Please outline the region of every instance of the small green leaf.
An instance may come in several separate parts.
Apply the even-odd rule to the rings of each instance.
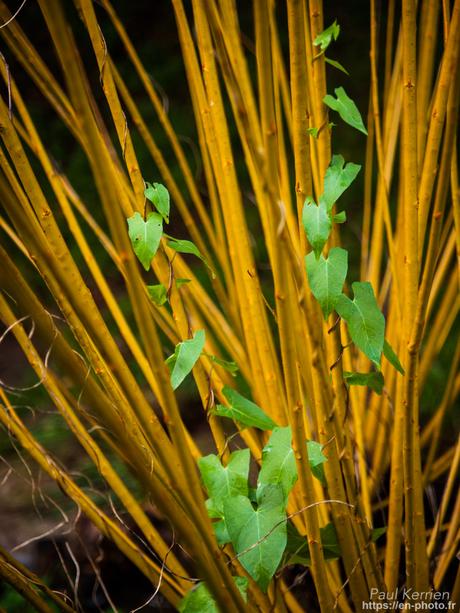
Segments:
[[[335,20],[330,26],[321,33],[316,36],[313,43],[316,46],[321,46],[321,52],[325,51],[333,40],[337,40],[340,32],[340,27]]]
[[[224,386],[222,391],[230,406],[217,405],[215,412],[218,416],[230,418],[235,420],[247,427],[255,427],[264,430],[272,430],[276,427],[276,423],[267,415],[256,404],[240,395],[240,394],[228,386]]]
[[[372,530],[371,535],[371,540],[374,542],[376,542],[382,535],[386,533],[387,528],[385,527],[379,527],[381,528],[376,528]]]
[[[315,441],[311,440],[307,442],[308,459],[310,467],[313,475],[324,485],[326,485],[326,481],[324,471],[324,464],[327,460],[327,457],[322,453],[323,446],[319,443]]]
[[[240,496],[226,499],[224,503],[224,514],[227,529],[236,552],[242,565],[264,592],[267,590],[270,581],[279,566],[286,544],[286,516],[284,504],[284,495],[281,489],[275,485],[264,489],[258,508],[254,509],[248,497]]]
[[[307,128],[307,133],[316,139],[318,138],[319,128],[313,127],[309,127],[311,128]]]
[[[324,182],[324,190],[320,199],[326,206],[327,211],[330,212],[338,199],[348,188],[355,179],[362,166],[352,163],[348,163],[344,166],[345,162],[342,155],[334,155],[325,175]]]
[[[353,385],[368,386],[379,395],[381,395],[383,390],[384,383],[384,379],[383,375],[380,371],[374,372],[365,373],[353,372],[348,372],[344,371],[343,375],[345,382],[349,385]]]
[[[367,131],[362,120],[361,114],[355,104],[347,95],[345,90],[341,87],[335,89],[336,98],[328,94],[323,98],[323,102],[331,109],[337,111],[343,120],[350,125],[363,133],[367,135]]]
[[[305,202],[303,209],[302,219],[304,228],[309,242],[318,259],[324,246],[328,239],[332,226],[331,219],[324,204],[320,201],[319,207],[315,204],[312,198],[308,197]]]
[[[198,460],[198,465],[203,482],[210,498],[209,502],[207,503],[208,509],[212,509],[212,517],[223,517],[223,503],[226,498],[238,495],[248,496],[248,479],[250,455],[249,449],[245,449],[233,452],[230,456],[228,464],[224,467],[217,456],[213,454],[203,457]]]
[[[347,323],[349,332],[352,339],[358,348],[366,354],[368,358],[380,368],[380,361],[384,343],[385,323],[385,319],[378,306],[371,284],[367,282],[354,282],[352,286],[354,297],[353,301],[343,294],[338,298],[335,306],[335,310]]]
[[[220,610],[204,582],[200,582],[187,593],[178,606],[178,611],[181,613],[220,613]],[[245,577],[233,577],[236,584],[245,602],[247,602],[248,579]]]
[[[385,338],[383,348],[383,352],[386,358],[400,374],[404,375],[405,373],[404,369],[397,355],[389,343]]]
[[[336,223],[341,224],[346,222],[346,213],[345,211],[341,211],[333,216],[333,221]]]
[[[348,266],[348,255],[347,251],[339,247],[334,247],[329,252],[327,259],[320,255],[320,259],[316,259],[312,251],[305,258],[306,267],[310,288],[313,294],[320,304],[325,320],[334,309],[336,303],[342,292],[343,285],[346,278]]]
[[[158,284],[156,285],[151,285],[147,286],[148,293],[151,299],[157,306],[161,306],[165,304],[167,300],[167,290],[163,284]]]
[[[236,372],[238,372],[239,368],[237,364],[235,362],[231,361],[227,361],[210,354],[205,353],[206,357],[208,357],[211,361],[225,369],[225,370],[229,372],[230,372],[234,377]]]
[[[324,58],[326,63],[327,63],[346,74],[349,75],[349,73],[338,61],[334,60],[331,59],[325,56]]]
[[[144,191],[144,195],[155,207],[166,223],[169,223],[170,201],[169,193],[164,185],[157,183],[149,184],[151,183],[146,182],[146,188]]]
[[[300,564],[306,566],[311,566],[311,561],[307,538],[306,536],[302,536],[293,525],[288,524],[287,531],[286,559],[285,564],[287,565]],[[341,555],[335,530],[333,524],[330,523],[320,529],[321,540],[324,558],[329,561],[338,559]]]
[[[203,349],[205,341],[205,334],[204,330],[197,330],[192,339],[186,340],[181,342],[176,345],[175,352],[166,360],[170,373],[172,388],[176,389],[190,372],[199,358]]]
[[[176,286],[178,289],[182,286],[191,282],[191,280],[186,278],[177,278],[176,281]]]
[[[215,274],[209,265],[207,261],[201,253],[196,245],[191,241],[183,239],[176,239],[172,237],[168,236],[168,246],[172,249],[179,253],[195,255],[197,257],[204,263],[211,273],[213,278],[215,277]]]
[[[127,219],[128,225],[128,233],[135,253],[145,270],[149,270],[151,262],[158,249],[163,231],[162,216],[156,213],[149,213],[145,222],[139,212],[135,212],[133,216]]]
[[[258,476],[257,489],[257,499],[261,498],[264,488],[268,485],[276,485],[280,486],[285,498],[285,505],[290,492],[298,479],[296,463],[292,446],[292,434],[290,426],[287,427],[276,427],[273,431],[268,442],[263,450],[262,459],[262,466]]]

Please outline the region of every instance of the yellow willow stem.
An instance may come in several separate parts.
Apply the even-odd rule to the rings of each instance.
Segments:
[[[460,0],[456,0],[454,5],[449,29],[449,33],[441,64],[439,76],[433,99],[424,159],[420,180],[419,193],[418,226],[418,249],[421,254],[423,247],[427,222],[435,179],[437,175],[436,171],[441,143],[444,121],[447,109],[449,93],[453,78],[457,71],[457,66],[460,53]]]
[[[460,438],[458,438],[454,456],[444,490],[442,499],[430,537],[427,548],[427,554],[429,558],[432,558],[434,554],[437,541],[439,539],[440,529],[442,525],[455,487],[456,481],[458,477],[460,465]],[[455,516],[452,516],[452,523],[455,523]]]
[[[46,474],[56,481],[65,493],[81,508],[83,512],[101,532],[105,536],[115,544],[152,583],[157,584],[160,579],[161,571],[160,567],[149,558],[138,545],[134,544],[122,528],[98,508],[92,500],[77,486],[69,475],[48,455],[46,451],[33,437],[7,402],[8,415],[4,410],[0,410],[0,420],[15,436],[21,445],[36,462]],[[162,591],[168,600],[174,604],[178,602],[183,592],[172,577],[166,573],[164,578],[166,583],[162,587]],[[0,390],[2,397],[5,401],[5,397]]]
[[[25,584],[29,586],[35,586],[41,590],[45,595],[57,605],[59,609],[65,613],[73,613],[74,609],[67,604],[58,594],[51,589],[36,575],[12,556],[7,550],[0,546],[0,559],[2,567],[0,574],[3,574],[3,578],[7,581],[7,575],[14,580],[17,576],[18,581],[17,585],[21,584],[21,588]],[[0,390],[0,396],[4,398],[3,390]]]

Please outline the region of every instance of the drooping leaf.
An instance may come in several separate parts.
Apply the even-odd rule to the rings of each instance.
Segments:
[[[258,507],[254,509],[248,497],[240,496],[226,499],[224,503],[224,513],[226,526],[235,550],[243,567],[259,585],[263,591],[267,590],[270,581],[277,569],[282,557],[286,544],[286,517],[283,492],[278,486],[273,486],[265,488]]]
[[[341,224],[346,222],[347,216],[346,218],[346,213],[345,211],[341,211],[333,216],[333,221],[336,223]]]
[[[157,183],[149,184],[151,183],[146,182],[146,188],[144,191],[144,195],[155,207],[166,223],[169,223],[170,203],[170,198],[168,190],[164,185]]]
[[[336,98],[329,94],[328,94],[323,98],[323,102],[331,109],[337,111],[343,120],[350,125],[363,133],[367,135],[367,131],[362,120],[361,114],[353,101],[347,95],[343,87],[340,87],[335,89]]]
[[[285,498],[286,504],[290,492],[298,479],[296,463],[292,446],[292,432],[290,426],[287,427],[278,427],[274,429],[267,444],[263,449],[261,469],[259,473],[257,487],[257,498],[260,498],[266,486],[271,485],[277,485],[281,487]]]
[[[191,241],[183,239],[176,239],[168,236],[168,246],[177,252],[185,254],[191,254],[203,260],[203,257],[201,253],[194,243]]]
[[[313,475],[324,485],[326,485],[324,470],[324,464],[327,460],[327,457],[322,453],[323,446],[319,443],[315,441],[311,440],[307,442],[308,458],[310,467]]]
[[[325,51],[333,40],[337,40],[340,32],[340,26],[335,19],[332,24],[322,32],[315,37],[313,44],[316,46],[320,46],[321,52]]]
[[[158,284],[154,285],[147,286],[148,293],[151,299],[157,306],[161,306],[165,304],[167,300],[167,290],[163,284]]]
[[[342,292],[343,285],[346,278],[348,267],[348,255],[347,251],[339,247],[335,247],[330,250],[327,259],[320,255],[320,259],[316,259],[312,251],[305,258],[306,267],[310,288],[313,294],[320,304],[325,320],[334,309],[336,303]]]
[[[350,162],[346,164],[342,155],[334,155],[325,175],[324,182],[324,190],[320,200],[322,200],[326,206],[327,211],[330,212],[339,198],[348,188],[355,179],[362,166]]]
[[[226,498],[239,495],[248,496],[248,479],[250,455],[249,449],[245,449],[233,452],[230,456],[227,466],[224,467],[218,457],[213,454],[203,457],[198,460],[198,464],[202,479],[208,493],[210,500],[208,504],[208,512],[211,506],[213,514],[212,517],[223,517],[223,503]]]
[[[228,386],[224,386],[223,393],[230,406],[217,405],[215,412],[218,416],[231,418],[237,421],[241,424],[248,427],[255,427],[264,430],[272,430],[276,427],[276,423],[259,407],[256,404],[240,395],[240,394]]]
[[[347,323],[349,332],[353,341],[359,349],[365,353],[370,360],[380,367],[380,361],[384,343],[385,323],[385,319],[378,306],[371,284],[367,282],[354,282],[352,286],[354,297],[353,301],[343,294],[338,298],[335,308],[337,312]]]
[[[368,386],[379,395],[381,395],[383,390],[384,383],[384,379],[383,375],[381,371],[365,373],[353,372],[348,372],[344,371],[343,375],[345,382],[349,385],[353,385]]]
[[[157,213],[149,213],[145,222],[139,212],[135,212],[133,216],[128,219],[128,233],[135,253],[145,270],[149,270],[151,262],[158,249],[163,231],[163,221],[161,216]]]
[[[392,364],[395,369],[403,375],[406,373],[397,355],[389,343],[385,338],[384,342],[383,351],[384,355],[388,361]]]
[[[325,62],[339,70],[349,76],[349,72],[344,68],[344,66],[337,61],[332,59],[325,56],[325,58],[324,56]]]
[[[309,127],[311,128],[307,128],[307,133],[316,139],[318,138],[319,128],[315,127]]]
[[[181,613],[220,613],[220,609],[206,586],[205,582],[200,582],[187,593],[178,606],[178,611]],[[234,581],[242,595],[244,601],[247,602],[248,579],[245,577],[234,577]]]
[[[182,278],[177,278],[176,281],[176,286],[178,289],[182,286],[191,282],[191,280],[190,279]]]
[[[176,345],[175,352],[166,360],[170,373],[172,388],[176,389],[190,372],[200,356],[204,346],[205,340],[205,334],[204,330],[197,330],[192,338],[181,342]]]
[[[235,376],[235,374],[239,369],[238,365],[235,362],[231,361],[224,360],[213,355],[209,354],[205,354],[213,363],[217,364],[229,372],[234,376]]]
[[[320,202],[318,207],[311,198],[307,198],[303,208],[302,221],[309,243],[318,259],[324,246],[328,239],[332,226],[331,218],[324,204]]]

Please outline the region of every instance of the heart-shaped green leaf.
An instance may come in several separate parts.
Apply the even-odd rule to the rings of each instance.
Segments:
[[[340,87],[335,89],[336,98],[328,94],[323,98],[323,102],[331,109],[337,111],[343,120],[350,125],[363,133],[367,135],[367,131],[365,127],[360,113],[353,100],[348,97],[343,87]]]
[[[170,203],[170,197],[168,191],[164,185],[157,183],[151,184],[147,182],[144,192],[144,196],[153,204],[166,223],[169,223]]]
[[[305,262],[310,288],[313,294],[320,304],[325,320],[334,309],[336,303],[342,292],[343,285],[346,278],[348,267],[348,255],[347,251],[339,247],[335,247],[330,250],[327,259],[321,255],[317,260],[312,252],[305,257]]]
[[[378,306],[371,284],[367,282],[354,282],[352,286],[354,297],[353,301],[343,294],[337,299],[335,309],[340,316],[347,322],[349,332],[352,339],[358,348],[366,354],[368,358],[380,368],[380,361],[384,343],[385,323],[385,319]]]
[[[165,304],[167,300],[167,290],[163,284],[157,284],[155,285],[151,285],[147,286],[148,293],[151,299],[157,306],[161,306]]]
[[[227,466],[224,467],[217,456],[213,454],[203,457],[198,460],[198,464],[202,479],[208,493],[210,501],[207,504],[211,517],[223,517],[223,505],[226,498],[239,495],[248,496],[248,479],[250,455],[249,449],[245,449],[233,452],[230,456]]]
[[[198,330],[192,338],[181,342],[176,345],[175,352],[165,361],[170,371],[171,385],[175,390],[190,372],[202,353],[205,341],[205,334],[204,330]]]
[[[163,221],[161,216],[157,213],[149,213],[145,222],[138,211],[132,217],[127,220],[129,237],[135,253],[145,270],[149,270],[152,260],[158,249],[163,231]]]
[[[226,499],[224,503],[224,514],[227,529],[233,545],[242,565],[263,590],[266,591],[269,583],[277,569],[282,557],[286,544],[286,517],[283,491],[277,485],[265,488],[258,507],[254,509],[248,497],[240,496]]]
[[[332,222],[325,205],[321,201],[318,207],[311,198],[307,198],[303,208],[302,221],[309,243],[318,259],[324,246],[328,239],[332,226]]]
[[[320,200],[322,200],[326,206],[327,211],[330,212],[339,198],[348,188],[355,179],[361,168],[361,166],[350,162],[345,165],[344,158],[340,155],[333,155],[331,163],[326,172],[324,180],[324,189]]]

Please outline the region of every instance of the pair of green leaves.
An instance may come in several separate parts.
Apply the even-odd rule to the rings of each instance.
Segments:
[[[337,40],[340,32],[340,27],[336,20],[326,29],[322,33],[318,34],[313,43],[315,46],[319,46],[321,49],[320,53],[313,59],[315,59],[325,53],[326,50],[329,46],[333,40]],[[348,72],[340,63],[325,56],[325,61],[334,67],[348,75]]]
[[[250,455],[247,449],[232,453],[227,466],[223,467],[216,455],[210,455],[200,459],[198,463],[201,475],[209,496],[207,507],[210,517],[218,519],[214,526],[218,544],[232,543],[242,565],[263,590],[267,589],[269,582],[279,566],[287,545],[287,526],[286,507],[289,494],[297,480],[297,469],[292,444],[292,433],[290,427],[275,427],[269,440],[263,451],[262,467],[259,473],[255,495],[251,500],[248,481]],[[307,444],[310,468],[315,476],[324,480],[322,469],[326,460],[320,444],[310,440]]]
[[[361,168],[359,165],[352,163],[345,164],[344,158],[340,155],[334,155],[325,175],[323,193],[319,199],[319,203],[317,206],[311,196],[307,198],[304,205],[302,219],[305,231],[310,244],[317,259],[319,258],[323,248],[329,237],[332,227],[332,222],[341,223],[345,221],[346,217],[344,212],[334,216],[332,214],[332,210],[335,203],[351,184],[355,179]]]

